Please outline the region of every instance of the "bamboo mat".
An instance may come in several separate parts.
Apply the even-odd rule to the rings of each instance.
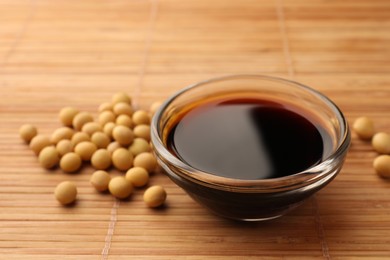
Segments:
[[[42,170],[31,150],[18,138],[17,129],[26,122],[36,125],[41,133],[49,133],[59,126],[57,113],[63,106],[73,106],[96,114],[97,106],[119,91],[125,91],[132,95],[137,107],[147,108],[154,101],[163,99],[186,85],[211,77],[233,73],[256,73],[287,77],[311,86],[327,95],[341,107],[350,122],[362,115],[372,116],[378,130],[390,132],[390,2],[386,0],[274,0],[213,1],[147,0],[0,0],[0,259],[280,259],[322,258],[327,259],[390,259],[390,182],[376,176],[371,165],[376,154],[368,144],[355,138],[343,170],[332,183],[298,209],[279,219],[262,223],[236,223],[213,216],[193,201],[163,174],[155,174],[150,184],[163,184],[169,194],[165,210],[146,209],[142,201],[142,188],[127,201],[116,201],[109,195],[96,193],[88,182],[92,168],[84,167],[81,174],[66,174],[58,170]],[[53,197],[53,188],[62,180],[73,180],[79,186],[79,199],[74,207],[60,207]]]

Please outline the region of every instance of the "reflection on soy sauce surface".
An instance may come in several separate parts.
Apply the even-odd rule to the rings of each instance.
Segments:
[[[277,102],[266,100],[250,98],[240,99],[219,100],[202,104],[192,109],[182,116],[170,129],[167,142],[170,149],[175,155],[188,164],[197,169],[217,175],[230,178],[251,180],[281,177],[297,173],[321,162],[326,154],[331,138],[321,125],[304,116],[310,112],[298,110],[292,111],[289,107]]]

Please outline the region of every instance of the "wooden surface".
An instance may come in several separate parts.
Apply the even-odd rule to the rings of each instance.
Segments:
[[[298,209],[279,219],[262,223],[236,223],[213,216],[197,204],[162,174],[153,176],[152,183],[163,184],[169,193],[166,209],[154,211],[146,208],[142,201],[142,190],[137,190],[130,200],[118,202],[109,195],[96,193],[88,182],[92,168],[85,167],[80,174],[65,174],[59,170],[47,171],[41,168],[32,152],[18,137],[17,130],[24,122],[36,125],[41,133],[49,133],[59,126],[56,113],[64,106],[73,106],[96,114],[96,107],[120,90],[132,94],[137,106],[146,108],[154,101],[163,99],[188,84],[211,77],[233,73],[257,73],[287,77],[299,81],[325,93],[341,107],[350,122],[362,115],[372,116],[378,130],[390,132],[390,2],[386,0],[245,0],[241,1],[227,0],[156,0],[152,1],[140,0],[0,0],[0,259],[259,259],[300,259],[307,258],[346,259],[367,258],[390,259],[390,181],[377,177],[371,166],[376,154],[367,143],[353,138],[353,144],[342,172],[331,184]],[[74,207],[60,207],[53,197],[53,189],[61,180],[73,180],[79,186],[79,200]]]

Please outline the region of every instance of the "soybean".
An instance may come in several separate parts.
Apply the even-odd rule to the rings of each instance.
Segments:
[[[141,167],[145,169],[150,173],[150,172],[154,171],[157,165],[157,161],[153,154],[144,152],[146,153],[141,153],[137,155],[134,159],[133,164],[136,167]]]
[[[79,112],[79,110],[73,107],[65,107],[61,109],[59,113],[59,117],[60,121],[64,126],[68,126],[68,127],[72,126],[72,123],[74,118]]]
[[[111,142],[107,147],[107,151],[112,155],[115,150],[122,147],[118,142],[114,141],[115,142]]]
[[[82,160],[87,161],[91,160],[92,156],[96,151],[97,150],[97,146],[93,143],[88,141],[84,141],[76,145],[76,146],[74,149],[75,153],[76,153],[80,156]]]
[[[142,124],[143,125],[138,125],[134,127],[133,132],[135,137],[137,137],[145,139],[146,141],[150,141],[150,127],[151,126]]]
[[[25,124],[20,127],[19,132],[20,137],[27,143],[28,143],[36,136],[38,132],[35,126],[34,126],[30,124]]]
[[[51,136],[51,141],[53,144],[57,144],[60,141],[64,139],[71,139],[74,133],[74,132],[71,128],[67,127],[60,127],[53,132]]]
[[[131,99],[126,93],[122,92],[118,93],[117,93],[112,96],[112,103],[115,104],[122,102],[126,103],[131,104]]]
[[[127,145],[131,144],[134,138],[134,135],[132,130],[127,127],[119,125],[120,126],[115,126],[112,133],[114,140],[118,142],[119,144],[123,145]]]
[[[115,120],[115,114],[111,111],[103,111],[103,112],[99,114],[98,119],[98,120],[100,124],[100,125],[104,126],[106,124],[110,122],[114,122]]]
[[[132,119],[135,125],[148,124],[150,124],[150,119],[149,115],[146,111],[140,110],[137,111],[133,113],[135,114],[132,115]]]
[[[115,167],[119,170],[124,171],[128,170],[132,165],[133,163],[133,156],[131,152],[127,149],[123,148],[117,148],[112,154],[112,162]]]
[[[79,112],[73,119],[72,124],[75,130],[79,131],[82,129],[83,125],[89,122],[93,122],[94,121],[92,116],[90,113],[86,112]]]
[[[60,162],[60,166],[63,171],[71,173],[75,172],[81,167],[82,161],[81,157],[76,153],[72,152],[66,154],[61,158]]]
[[[51,142],[49,137],[45,135],[37,135],[31,140],[30,145],[30,147],[36,155],[39,155],[40,151],[44,148],[50,145],[52,145],[52,142]]]
[[[109,183],[109,190],[111,194],[117,198],[122,199],[129,197],[133,190],[133,186],[132,185],[125,177],[121,176],[117,176],[117,177],[112,178],[110,182]]]
[[[110,138],[104,133],[100,132],[97,132],[92,135],[91,140],[97,147],[98,148],[106,148],[110,142]]]
[[[104,102],[106,103],[102,103],[98,108],[99,113],[100,112],[107,111],[112,111],[113,107],[114,106],[110,103],[108,102]]]
[[[111,166],[112,161],[110,153],[105,149],[99,149],[93,154],[91,159],[91,163],[94,168],[98,170],[104,170]]]
[[[144,168],[140,167],[133,167],[128,170],[125,177],[126,177],[126,179],[130,181],[134,187],[142,187],[146,185],[148,183],[149,179],[149,175],[147,171]]]
[[[112,138],[112,134],[114,127],[115,129],[116,124],[112,122],[108,122],[110,123],[105,124],[103,128],[103,132],[108,136],[111,138]]]
[[[73,146],[70,140],[65,139],[60,141],[59,141],[56,146],[56,149],[60,157],[61,156],[65,155],[65,154],[73,151]]]
[[[134,138],[133,142],[129,147],[129,151],[135,156],[136,156],[141,153],[145,152],[149,152],[150,150],[150,146],[148,142],[145,139],[141,138]]]
[[[131,105],[127,103],[123,102],[115,104],[113,108],[113,112],[118,116],[119,115],[125,115],[132,116],[133,112],[133,109]]]
[[[101,132],[103,130],[100,124],[99,124],[95,122],[88,122],[82,126],[82,132],[86,133],[90,136],[97,132]]]
[[[57,165],[60,159],[59,158],[59,154],[54,146],[49,146],[47,147],[46,147],[40,152],[39,157],[39,161],[42,167],[48,169],[52,168]]]
[[[129,128],[133,128],[134,126],[134,125],[131,118],[127,115],[119,115],[116,119],[116,125],[121,125],[125,126]]]
[[[64,181],[57,185],[54,192],[55,197],[61,204],[66,205],[71,203],[75,201],[77,196],[77,189],[76,185],[72,182],[68,181]]]
[[[375,132],[374,124],[372,120],[370,118],[366,117],[360,117],[356,119],[353,124],[353,129],[358,136],[362,139],[371,139]]]
[[[377,174],[382,177],[386,178],[390,178],[390,155],[380,155],[374,160],[373,165],[374,168]]]
[[[390,135],[386,133],[382,132],[378,132],[380,133],[375,134],[372,139],[372,145],[375,150],[379,153],[384,154],[389,154],[390,152]]]
[[[83,132],[76,132],[72,137],[71,142],[74,147],[78,144],[84,141],[90,141],[90,136],[87,134]]]
[[[165,190],[162,186],[156,185],[155,186],[149,187],[145,192],[143,198],[147,206],[153,208],[161,206],[165,201],[167,196],[167,194]]]
[[[105,171],[101,170],[98,170],[93,173],[90,179],[90,183],[94,186],[97,191],[102,192],[107,190],[108,188],[109,183],[111,179],[110,175]]]
[[[160,107],[162,104],[162,102],[161,101],[157,101],[153,103],[152,104],[149,109],[150,114],[153,116]]]

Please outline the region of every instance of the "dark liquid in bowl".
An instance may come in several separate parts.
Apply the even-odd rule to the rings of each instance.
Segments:
[[[307,116],[310,112],[277,102],[251,98],[242,98],[238,99],[224,99],[202,103],[179,116],[168,133],[167,145],[173,154],[194,168],[205,172],[224,177],[246,180],[266,179],[287,176],[300,172],[322,162],[332,144],[331,137],[322,126]]]

